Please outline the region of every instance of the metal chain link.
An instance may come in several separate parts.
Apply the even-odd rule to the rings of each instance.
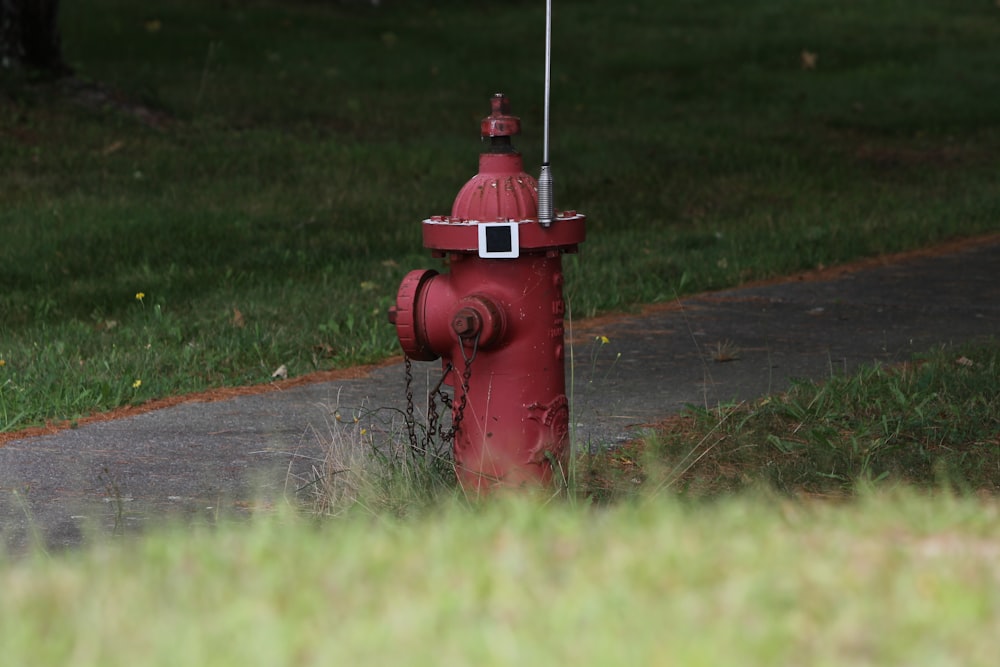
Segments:
[[[458,408],[455,412],[451,429],[442,435],[443,439],[452,443],[464,417],[464,413],[467,403],[468,392],[472,369],[472,364],[478,354],[479,334],[477,333],[473,340],[472,352],[470,356],[466,356],[464,344],[461,349],[463,357],[465,361],[465,368],[462,375],[462,392]]]
[[[415,430],[414,407],[413,400],[412,383],[413,379],[412,372],[412,361],[408,355],[404,355],[405,367],[405,395],[406,399],[405,422],[411,450],[415,457],[420,453]]]
[[[461,349],[465,365],[461,382],[461,396],[457,409],[454,414],[451,428],[446,430],[439,422],[437,407],[437,401],[451,411],[454,403],[441,387],[448,375],[456,369],[450,361],[445,368],[440,379],[428,394],[427,417],[427,425],[422,443],[418,441],[414,414],[412,362],[408,356],[404,356],[405,366],[406,398],[405,421],[408,438],[412,454],[416,457],[426,456],[436,437],[442,447],[454,444],[454,439],[464,418],[473,362],[478,354],[479,334],[473,340],[471,355],[467,355],[464,344]]]

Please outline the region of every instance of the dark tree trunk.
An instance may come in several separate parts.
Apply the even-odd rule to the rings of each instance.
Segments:
[[[37,70],[56,75],[69,74],[70,70],[63,60],[57,21],[59,0],[0,0],[0,66],[4,69],[16,69],[23,68]]]

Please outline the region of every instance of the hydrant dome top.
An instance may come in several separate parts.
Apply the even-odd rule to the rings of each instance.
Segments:
[[[482,120],[481,127],[482,138],[490,142],[489,149],[480,155],[479,173],[465,184],[454,200],[451,217],[464,220],[497,221],[537,219],[538,214],[537,181],[524,171],[521,155],[515,151],[510,142],[510,136],[520,133],[520,118],[510,115],[510,100],[500,92],[491,97],[491,114]]]
[[[522,159],[518,153],[496,154],[487,154],[480,155],[480,172],[464,185],[455,198],[451,214],[453,218],[486,222],[511,220],[518,221],[537,218],[537,181],[523,170]]]

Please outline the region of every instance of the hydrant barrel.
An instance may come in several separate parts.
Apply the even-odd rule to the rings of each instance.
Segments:
[[[480,258],[469,255],[451,263],[450,280],[458,293],[472,291],[487,293],[506,317],[502,337],[481,344],[470,362],[468,342],[459,341],[449,358],[456,369],[449,382],[457,392],[462,391],[461,377],[471,364],[465,412],[455,436],[454,452],[457,475],[465,489],[480,492],[500,484],[508,486],[526,483],[547,483],[564,472],[568,443],[568,404],[565,387],[562,275],[559,255],[530,254],[488,268]]]

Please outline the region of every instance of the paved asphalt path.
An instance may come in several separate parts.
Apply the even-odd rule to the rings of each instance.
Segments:
[[[936,347],[1000,334],[1000,235],[932,252],[869,262],[861,266],[795,277],[782,282],[700,295],[633,315],[592,321],[574,331],[573,428],[580,442],[598,447],[630,438],[644,427],[675,414],[689,404],[713,406],[721,402],[746,400],[786,389],[793,378],[820,379],[873,362],[894,363]],[[206,522],[293,494],[332,441],[349,458],[369,436],[401,431],[405,384],[402,362],[376,368],[358,379],[309,383],[213,402],[191,401],[117,420],[89,423],[76,429],[0,444],[0,539],[17,551],[34,536],[54,548],[109,534],[136,532],[143,526],[168,516]],[[415,364],[417,394],[422,396],[440,369],[437,363]],[[738,359],[722,363],[712,359],[721,347],[739,348]]]

